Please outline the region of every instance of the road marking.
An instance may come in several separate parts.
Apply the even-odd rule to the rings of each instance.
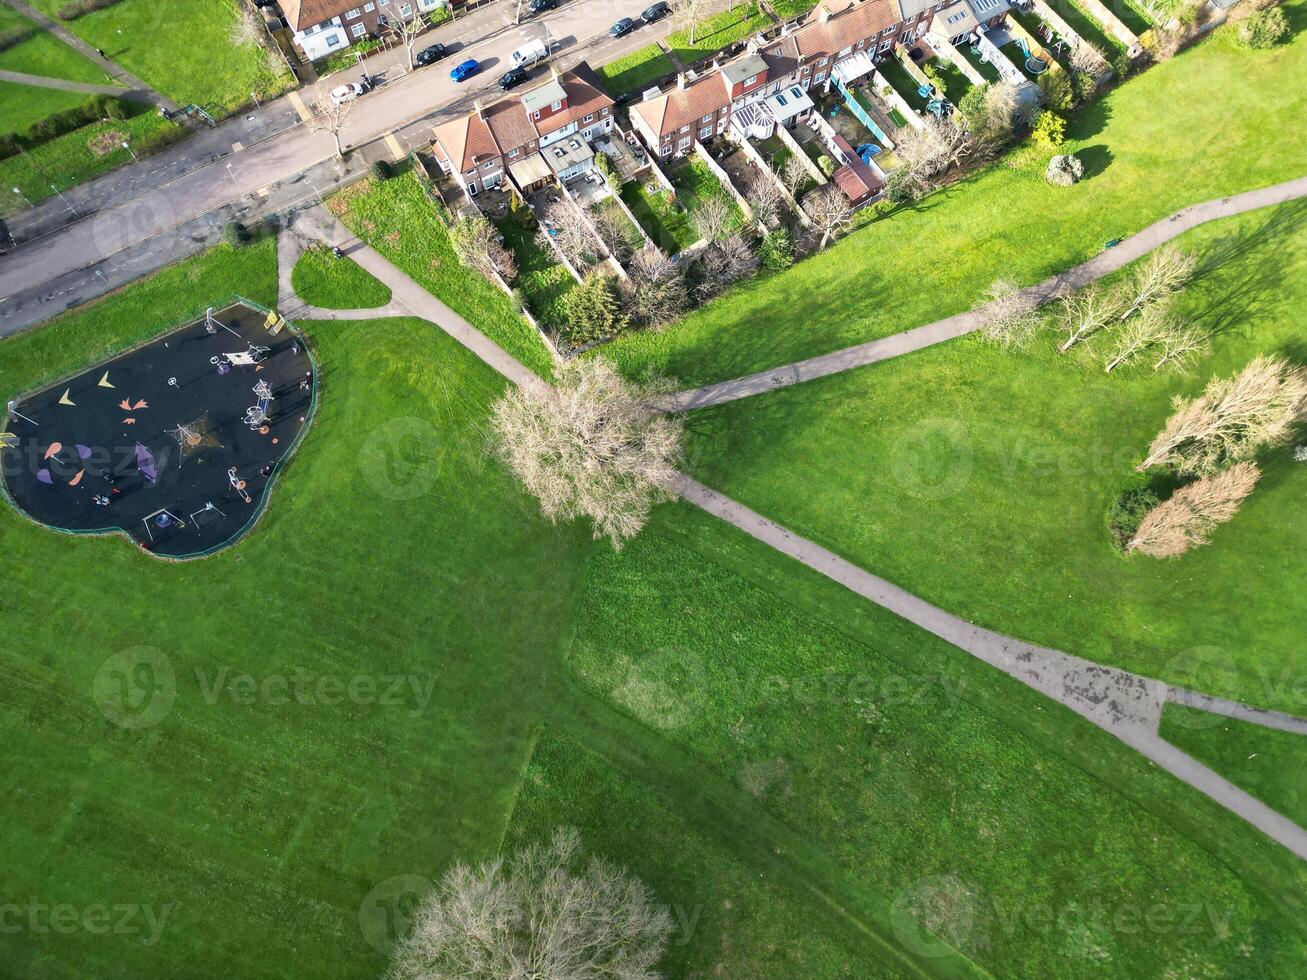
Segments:
[[[232,152],[235,153],[240,152],[244,147],[243,143],[239,141],[232,143]]]
[[[406,153],[393,132],[386,133],[385,141],[392,153],[395,160],[399,160],[405,157]]]
[[[288,99],[302,121],[308,121],[312,119],[314,114],[308,109],[297,91],[292,90],[288,95]]]

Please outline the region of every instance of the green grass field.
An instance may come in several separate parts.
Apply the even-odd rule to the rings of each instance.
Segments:
[[[296,264],[292,274],[292,287],[302,300],[312,305],[329,309],[365,309],[383,306],[391,299],[391,290],[348,258],[336,259],[326,246],[307,249]]]
[[[691,30],[686,28],[667,37],[667,46],[684,65],[688,66],[728,46],[760,32],[771,26],[771,20],[755,2],[745,2],[711,17],[698,25],[691,41]]]
[[[330,199],[329,206],[353,232],[377,248],[390,261],[465,318],[477,323],[481,330],[532,369],[543,375],[550,374],[551,356],[536,332],[521,318],[510,298],[483,277],[466,275],[450,245],[447,232],[433,204],[410,171],[402,170],[396,177],[380,182],[370,180],[354,185]]]
[[[37,86],[0,81],[0,132],[16,132],[56,112],[78,106],[90,99],[90,95]]]
[[[652,44],[598,67],[596,72],[611,96],[617,97],[628,92],[639,92],[665,76],[675,72],[676,66],[657,44]]]
[[[1067,124],[1067,149],[1080,154],[1089,177],[1069,190],[1045,183],[1041,167],[997,164],[852,235],[782,275],[742,286],[667,329],[619,338],[604,350],[632,372],[654,366],[690,385],[726,379],[891,334],[971,308],[1000,274],[1030,284],[1095,255],[1107,240],[1130,233],[1187,204],[1307,174],[1307,142],[1281,138],[1307,106],[1307,89],[1285,90],[1283,99],[1267,100],[1259,95],[1279,79],[1307,72],[1307,37],[1300,33],[1291,44],[1251,58],[1220,31],[1211,39],[1134,79],[1085,108]],[[1242,106],[1238,114],[1226,112],[1227,99]],[[1208,97],[1213,86],[1224,93],[1221,100]],[[1301,2],[1289,8],[1293,17],[1301,17]],[[1203,159],[1203,167],[1187,167],[1192,159]],[[1172,176],[1184,167],[1184,181]]]
[[[698,235],[690,222],[688,214],[679,205],[668,203],[667,192],[650,177],[642,181],[632,181],[622,186],[621,193],[624,201],[651,240],[669,254],[675,254],[697,241]]]
[[[0,6],[0,32],[19,26],[35,29],[33,35],[26,40],[0,53],[0,70],[19,72],[78,82],[101,84],[115,84],[101,69],[52,35],[36,27],[30,20],[8,7]]]
[[[1215,333],[1214,351],[1185,375],[1106,375],[1096,361],[1055,353],[1057,338],[1046,334],[1028,354],[1003,353],[975,338],[964,338],[889,362],[698,413],[697,436],[728,451],[704,454],[700,477],[766,514],[966,619],[1032,641],[1171,681],[1184,667],[1178,656],[1191,647],[1216,647],[1226,652],[1206,679],[1208,692],[1307,714],[1294,689],[1269,683],[1282,669],[1293,676],[1307,675],[1307,655],[1298,639],[1307,601],[1299,556],[1307,545],[1307,527],[1296,517],[1307,471],[1283,450],[1267,459],[1265,480],[1234,523],[1218,531],[1211,544],[1176,562],[1116,556],[1105,529],[1106,508],[1132,477],[1133,466],[1169,413],[1172,395],[1193,395],[1212,375],[1230,375],[1258,353],[1300,352],[1302,340],[1292,312],[1307,301],[1307,207],[1290,205],[1201,228],[1180,241],[1210,267],[1181,302],[1185,317]]]
[[[256,44],[233,44],[232,34],[237,18],[236,0],[208,0],[199,4],[186,0],[124,0],[112,6],[81,17],[65,24],[72,32],[105,52],[106,56],[177,102],[199,104],[218,118],[251,101],[251,92],[266,100],[295,86],[292,75],[283,62],[277,62],[275,70],[265,50]],[[67,0],[33,0],[33,5],[50,16]]]

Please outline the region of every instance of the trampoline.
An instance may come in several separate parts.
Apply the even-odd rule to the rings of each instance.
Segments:
[[[254,525],[278,468],[311,420],[316,396],[316,371],[304,340],[280,318],[243,302],[213,311],[146,344],[10,404],[3,428],[4,487],[9,500],[33,520],[56,530],[88,534],[123,533],[151,553],[170,558],[199,557],[232,544]]]

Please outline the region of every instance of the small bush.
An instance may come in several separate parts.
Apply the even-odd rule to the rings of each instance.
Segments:
[[[126,119],[130,114],[127,104],[114,96],[96,95],[81,104],[52,114],[30,124],[21,131],[0,136],[0,160],[15,155],[24,149],[30,149],[105,118]]]
[[[1271,48],[1283,42],[1289,34],[1289,25],[1283,10],[1279,7],[1271,7],[1251,14],[1239,24],[1237,38],[1240,44],[1249,49],[1262,50]]]
[[[241,222],[232,220],[223,225],[223,239],[225,243],[233,247],[242,247],[250,242],[252,238],[248,228]]]
[[[769,274],[783,271],[794,264],[794,245],[788,233],[784,228],[777,228],[764,235],[758,249],[758,258],[762,269]]]
[[[1108,509],[1106,520],[1107,528],[1115,547],[1120,553],[1125,554],[1127,545],[1133,537],[1145,515],[1160,503],[1158,495],[1147,486],[1137,486],[1124,490]]]
[[[1048,110],[1041,110],[1037,117],[1031,135],[1032,142],[1038,147],[1048,150],[1056,149],[1063,143],[1065,132],[1065,120],[1055,112]]]
[[[36,34],[36,29],[22,26],[15,26],[0,32],[0,52],[6,51],[28,40]]]
[[[67,3],[60,7],[56,13],[57,18],[64,21],[70,21],[89,13],[115,5],[121,0],[73,0],[73,2]]]
[[[833,160],[828,156],[824,154],[819,156],[816,162],[819,169],[828,179],[835,171],[835,165]]]
[[[393,168],[390,162],[384,159],[378,159],[372,163],[370,170],[371,176],[378,181],[382,181],[390,179],[393,174]]]

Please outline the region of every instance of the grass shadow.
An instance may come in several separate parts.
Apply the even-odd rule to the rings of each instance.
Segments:
[[[1095,144],[1076,151],[1075,156],[1081,161],[1084,166],[1083,180],[1088,180],[1104,172],[1113,160],[1113,155],[1110,149],[1104,144]]]

